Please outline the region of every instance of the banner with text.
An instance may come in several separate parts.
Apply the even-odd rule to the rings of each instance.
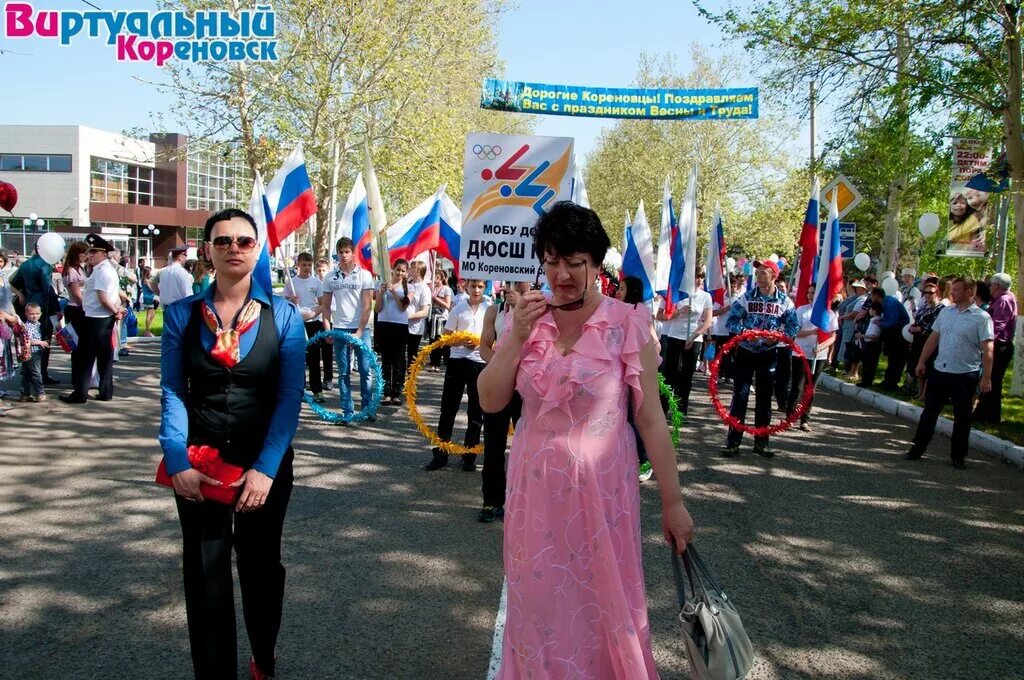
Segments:
[[[502,111],[571,116],[613,118],[723,120],[758,118],[758,103],[759,93],[757,88],[719,89],[604,88],[542,84],[494,79],[485,79],[481,95],[481,108]]]
[[[981,140],[959,138],[953,142],[952,178],[950,189],[949,220],[945,255],[955,257],[984,257],[986,253],[986,232],[991,220],[989,193],[967,187],[967,182],[976,175],[988,172],[992,159],[992,150]]]
[[[523,281],[534,281],[540,261],[533,250],[533,228],[538,218],[556,202],[570,199],[573,170],[573,138],[566,138],[480,133],[470,133],[465,146],[463,216],[460,249],[460,274],[463,278]]]

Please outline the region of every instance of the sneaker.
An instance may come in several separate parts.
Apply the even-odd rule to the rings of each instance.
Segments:
[[[129,350],[126,348],[121,348],[123,349],[119,350],[118,355],[120,357],[124,357],[129,356]]]
[[[323,390],[326,391],[330,391],[334,390],[334,385],[332,381],[326,381],[323,385]]]
[[[907,453],[903,456],[904,460],[911,461],[918,460],[922,458],[924,452],[912,447]]]
[[[732,457],[736,457],[740,455],[740,449],[739,445],[728,445],[720,450],[719,454],[724,457],[730,458]]]
[[[40,394],[33,397],[33,401],[36,403],[46,402],[47,398],[45,394]]]
[[[811,432],[812,428],[810,427],[808,422],[802,421],[798,426],[800,430],[807,432]]]
[[[326,403],[326,399],[322,395],[322,393],[314,393],[312,398],[314,402],[318,404],[322,404]]]
[[[495,521],[504,517],[504,509],[500,506],[484,506],[482,510],[478,514],[478,521],[482,523],[490,523]]]
[[[653,473],[653,469],[650,463],[646,461],[639,466],[639,481],[642,483],[648,481],[652,477]]]
[[[764,457],[769,458],[774,456],[774,451],[766,441],[762,443],[755,443],[753,448],[753,452]]]

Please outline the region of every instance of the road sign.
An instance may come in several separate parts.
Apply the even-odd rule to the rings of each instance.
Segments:
[[[854,257],[856,252],[856,224],[851,222],[839,222],[840,236],[840,254],[843,259],[850,259]],[[825,231],[827,226],[827,222],[821,222],[819,230],[819,254],[822,250]]]
[[[862,196],[853,184],[843,175],[839,175],[821,191],[820,198],[823,207],[827,210],[828,205],[837,200],[838,217],[841,219],[861,202]]]

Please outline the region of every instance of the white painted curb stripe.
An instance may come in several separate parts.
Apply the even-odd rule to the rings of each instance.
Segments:
[[[487,680],[494,680],[501,665],[502,657],[502,652],[503,636],[506,618],[507,600],[507,582],[503,581],[503,585],[500,600],[499,609],[496,617],[494,633],[492,644],[492,653],[488,671]]]
[[[820,376],[818,385],[828,391],[850,397],[889,415],[895,416],[917,424],[923,408],[892,398],[824,374]],[[1022,467],[1024,467],[1024,448],[1012,443],[976,429],[972,428],[969,441],[969,446]],[[953,424],[950,419],[939,416],[935,430],[949,437],[952,433]]]

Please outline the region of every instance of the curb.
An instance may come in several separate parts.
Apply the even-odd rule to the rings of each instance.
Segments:
[[[162,340],[160,336],[147,337],[139,336],[134,337],[130,337],[126,340],[129,344],[140,343],[151,343],[155,342],[158,343]]]
[[[831,392],[849,397],[883,412],[915,423],[921,418],[922,408],[838,379],[832,376],[822,374],[817,385]],[[1024,447],[972,428],[969,441],[969,446],[1024,468]],[[950,419],[940,416],[936,425],[936,431],[951,437],[953,424]]]

